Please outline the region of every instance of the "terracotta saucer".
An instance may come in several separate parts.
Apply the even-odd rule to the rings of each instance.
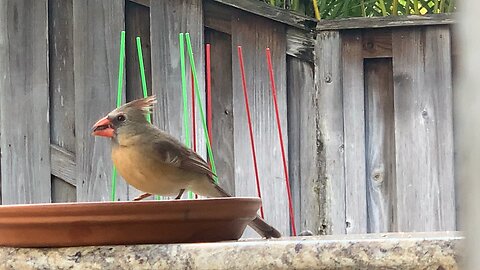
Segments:
[[[50,204],[13,205],[0,206],[0,246],[23,247],[54,247],[102,245],[181,243],[208,242],[231,240],[236,240],[240,238],[249,222],[254,219],[261,204],[260,198],[215,198],[213,199],[125,202],[58,203]]]

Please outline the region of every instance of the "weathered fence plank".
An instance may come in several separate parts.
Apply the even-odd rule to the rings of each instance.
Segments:
[[[422,15],[396,16],[361,17],[355,17],[330,20],[324,20],[315,27],[317,31],[335,30],[358,29],[362,28],[366,29],[379,28],[407,27],[412,26],[416,26],[445,25],[454,24],[456,21],[453,14],[426,14]]]
[[[212,146],[220,185],[226,189],[231,194],[235,194],[234,150],[233,109],[232,68],[232,45],[231,36],[214,30],[206,30],[205,37],[206,43],[211,43],[211,87],[212,95],[211,99],[212,103]]]
[[[51,174],[60,180],[69,184],[74,187],[75,187],[77,183],[76,178],[76,170],[75,155],[72,153],[57,145],[50,145],[51,157]]]
[[[453,132],[454,144],[454,170],[456,182],[455,191],[455,204],[457,205],[456,222],[456,230],[465,230],[465,221],[458,212],[458,209],[462,206],[461,202],[463,199],[461,195],[462,183],[466,180],[459,181],[459,179],[463,179],[458,172],[462,166],[460,163],[464,161],[460,157],[460,153],[462,145],[461,141],[464,136],[461,134],[462,130],[458,125],[461,121],[459,118],[459,109],[455,103],[457,103],[462,94],[457,91],[459,85],[463,82],[459,75],[460,75],[460,66],[461,68],[460,58],[465,53],[460,43],[459,31],[456,25],[452,25],[449,27],[450,35],[451,53],[452,85],[454,86],[452,96],[454,102],[453,109],[453,124],[454,128]]]
[[[320,161],[318,153],[320,147],[317,143],[317,139],[318,131],[315,127],[318,120],[318,105],[314,81],[313,66],[311,63],[292,57],[287,57],[287,80],[289,136],[289,158],[290,180],[292,187],[292,194],[294,203],[297,231],[309,230],[316,234],[321,234],[322,223],[323,218],[320,214],[320,194],[319,175]]]
[[[364,106],[365,102],[363,81],[364,79],[363,66],[362,35],[361,31],[349,31],[343,33],[342,38],[343,101],[343,110],[345,153],[345,204],[346,226],[346,233],[366,233],[367,229],[367,217],[366,213],[367,205],[366,195],[365,164],[365,111]]]
[[[286,31],[287,47],[286,53],[291,56],[299,58],[309,62],[314,62],[314,38],[315,34],[310,32],[291,27],[288,27]]]
[[[179,1],[171,0],[166,1],[152,1],[150,9],[151,26],[152,64],[152,77],[153,88],[152,93],[156,95],[159,103],[156,107],[153,119],[158,126],[184,142],[185,140],[183,121],[182,96],[180,64],[179,41],[178,34],[181,32],[189,32],[191,37],[193,53],[195,57],[195,63],[200,89],[201,97],[205,111],[204,78],[204,67],[203,22],[202,1],[198,0],[183,0]],[[196,119],[197,127],[197,151],[202,157],[206,158],[204,133],[201,123],[201,119],[198,112],[198,104],[196,99],[197,109],[197,115]],[[189,68],[187,68],[187,75],[188,92],[190,93],[191,78]],[[190,67],[188,53],[185,45],[185,54],[187,67]],[[189,93],[189,114],[191,114],[191,102]]]
[[[91,136],[91,126],[101,117],[115,108],[120,46],[120,31],[124,29],[124,1],[118,0],[107,1],[79,0],[74,0],[73,4],[74,24],[74,56],[75,78],[75,125],[77,144],[76,151],[77,173],[77,201],[85,201],[110,200],[111,186],[112,164],[110,154],[110,141],[104,138]],[[117,182],[117,199],[123,200],[127,199],[127,183],[119,176]]]
[[[22,1],[1,1],[0,6],[0,24],[3,28],[0,32],[0,101],[0,130],[1,136],[0,141],[1,155],[2,204],[28,203],[51,202],[50,153],[50,130],[48,116],[49,112],[48,99],[48,68],[47,1]]]
[[[342,85],[341,38],[338,31],[324,31],[317,34],[317,42],[315,48],[315,86],[318,93],[318,103],[319,117],[317,121],[316,126],[320,133],[318,138],[318,142],[321,146],[319,155],[321,159],[320,166],[320,186],[321,198],[320,215],[326,219],[324,224],[325,233],[342,234],[346,233],[345,206],[344,135],[344,122],[342,106]]]
[[[303,68],[302,61],[293,57],[287,56],[287,105],[288,137],[289,153],[288,151],[289,163],[289,178],[291,185],[293,206],[295,210],[295,217],[297,230],[301,231],[304,230],[304,225],[301,221],[302,216],[301,189],[302,184],[301,173],[300,136],[302,133],[300,120],[301,116],[301,97],[303,93],[308,93],[308,89],[303,89],[303,85],[307,80],[303,77],[305,76]]]
[[[366,110],[367,123],[366,126],[366,151],[367,155],[366,166],[366,172],[368,207],[368,232],[382,232],[395,231],[395,214],[394,209],[396,197],[395,192],[395,134],[393,88],[392,59],[370,59],[365,62]]]
[[[58,152],[67,151],[74,153],[76,144],[75,137],[75,97],[74,78],[73,55],[73,0],[52,0],[48,2],[49,22],[49,76],[50,102],[50,124],[51,143],[64,149]],[[64,172],[75,173],[67,170],[71,168],[59,168],[54,164],[58,161],[52,150],[51,160],[52,170],[52,202],[76,201],[76,189],[73,181],[55,176]]]
[[[391,29],[369,29],[361,31],[363,32],[362,38],[363,48],[363,58],[379,58],[392,57],[392,42]]]
[[[150,12],[149,7],[132,1],[125,1],[125,19],[126,41],[126,57],[125,61],[126,69],[126,97],[127,101],[134,100],[143,97],[143,92],[141,83],[141,79],[136,41],[136,37],[140,37],[141,39],[143,59],[145,71],[147,90],[148,95],[152,95],[152,85],[150,33]],[[132,199],[144,193],[129,185],[128,188],[128,198]]]
[[[271,48],[277,91],[278,101],[284,140],[288,142],[286,106],[286,75],[285,71],[286,67],[286,49],[285,30],[284,26],[260,17],[243,13],[236,13],[233,18],[232,30],[233,84],[233,99],[235,148],[235,191],[238,196],[257,196],[252,157],[248,132],[246,113],[237,50],[237,46],[241,45],[243,49],[247,83],[257,158],[265,218],[281,232],[288,235],[290,231],[289,226],[288,203],[279,142],[265,53],[266,46]]]
[[[152,90],[151,56],[150,35],[150,12],[149,7],[135,3],[131,1],[126,1],[125,14],[126,46],[126,97],[128,101],[143,97],[137,49],[136,42],[136,36],[141,38],[143,58],[145,68],[145,72],[148,94],[151,94]]]
[[[234,8],[217,3],[213,1],[203,1],[204,21],[204,26],[214,30],[228,34],[231,34],[231,14],[235,12]]]
[[[425,29],[425,74],[424,78],[431,78],[427,83],[426,88],[432,94],[433,110],[433,119],[435,126],[436,142],[430,142],[433,152],[431,155],[437,158],[438,166],[437,182],[433,182],[431,188],[428,192],[432,194],[437,190],[441,191],[438,197],[431,198],[434,204],[435,212],[431,217],[435,222],[431,230],[456,230],[456,213],[454,165],[453,118],[452,67],[450,30],[449,26],[434,26]]]
[[[267,18],[271,21],[276,21],[281,23],[285,25],[288,25],[302,29],[311,30],[317,25],[317,21],[313,18],[293,12],[290,12],[286,10],[274,8],[266,3],[261,1],[228,0],[212,0],[215,2],[219,3],[245,11],[247,11],[243,14],[255,14],[262,17]]]
[[[305,60],[309,62],[313,62],[314,43],[315,39],[314,38],[315,34],[310,31],[291,26],[286,26],[286,54],[292,56]],[[204,11],[205,17],[204,26],[223,33],[232,34],[232,19],[231,15],[235,13],[236,9],[233,7],[215,2],[216,0],[212,1],[204,1]]]
[[[403,231],[417,231],[450,230],[455,229],[455,212],[453,176],[452,102],[450,45],[448,28],[440,28],[433,30],[415,29],[404,29],[393,31],[393,56],[395,127],[396,155],[397,204],[398,230]]]

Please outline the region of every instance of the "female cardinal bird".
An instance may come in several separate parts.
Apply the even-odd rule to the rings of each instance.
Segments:
[[[130,184],[136,188],[147,193],[142,198],[153,194],[165,196],[173,196],[177,195],[176,199],[179,199],[185,190],[189,190],[197,194],[208,197],[232,197],[212,180],[214,175],[206,162],[197,154],[182,144],[178,140],[149,123],[146,119],[146,115],[152,113],[153,105],[157,100],[152,96],[132,101],[112,111],[106,116],[99,120],[93,127],[93,135],[111,138],[112,144],[112,159],[121,176]],[[269,238],[273,237],[277,238],[281,236],[277,230],[265,222],[261,217],[257,216],[249,225],[263,237]]]

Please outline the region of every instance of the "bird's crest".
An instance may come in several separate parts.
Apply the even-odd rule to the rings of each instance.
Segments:
[[[153,105],[157,103],[156,97],[154,95],[144,98],[135,100],[128,103],[123,106],[126,108],[133,108],[141,110],[146,114],[151,114],[153,111]]]

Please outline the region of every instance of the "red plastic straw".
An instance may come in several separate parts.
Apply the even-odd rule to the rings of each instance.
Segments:
[[[248,123],[250,138],[254,168],[257,190],[258,197],[261,198],[261,194],[259,177],[258,172],[256,154],[253,133],[253,128],[252,128],[250,112],[248,98],[246,81],[245,76],[244,66],[243,59],[242,47],[238,45],[238,54],[241,73],[242,79],[242,83],[244,96],[247,115]],[[261,217],[264,218],[263,205],[260,209]]]
[[[210,57],[211,48],[210,44],[206,44],[206,67],[207,87],[207,91],[206,95],[207,99],[207,124],[208,134],[210,142],[212,142],[212,112],[211,91],[211,55]]]
[[[287,164],[283,140],[280,120],[276,93],[276,89],[274,79],[273,69],[272,65],[270,49],[268,47],[266,50],[266,54],[268,65],[268,69],[269,73],[273,99],[277,125],[280,143],[283,165],[284,172],[288,198],[289,210],[290,214],[291,228],[293,236],[296,236],[296,232],[294,216],[293,208],[292,204],[290,184],[289,181]]]
[[[206,96],[207,110],[206,112],[207,116],[207,126],[209,139],[212,144],[212,113],[211,92],[211,67],[210,44],[206,44],[206,68],[207,90]],[[211,169],[211,163],[209,163],[210,167]],[[197,199],[197,197],[199,195],[195,195]]]
[[[193,147],[193,151],[196,152],[196,119],[195,114],[196,116],[195,109],[195,90],[193,74],[191,71],[191,86],[192,104],[192,125]]]

